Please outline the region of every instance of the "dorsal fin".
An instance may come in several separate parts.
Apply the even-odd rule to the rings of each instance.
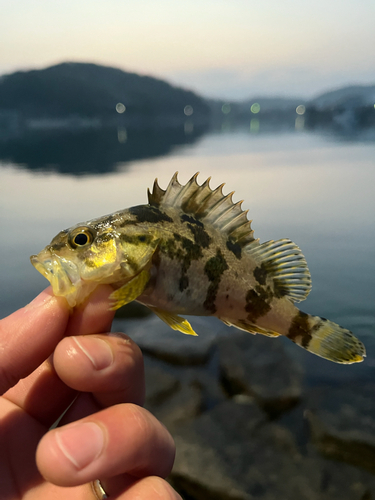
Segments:
[[[190,214],[205,223],[208,223],[215,227],[222,232],[226,233],[233,242],[237,243],[243,247],[251,243],[258,244],[257,240],[254,240],[251,224],[247,217],[247,211],[243,211],[241,207],[242,201],[235,203],[232,202],[233,191],[225,196],[222,190],[224,183],[213,190],[209,186],[210,177],[201,186],[197,182],[198,172],[188,181],[186,185],[182,185],[177,181],[177,171],[173,176],[166,190],[161,189],[156,178],[155,180],[152,193],[148,189],[148,196],[149,204],[155,206],[167,206],[180,207],[186,214]]]
[[[271,240],[259,245],[250,244],[245,248],[246,253],[252,257],[257,262],[260,267],[259,276],[262,275],[263,270],[273,278],[275,289],[283,296],[287,296],[294,302],[299,302],[305,299],[308,295],[311,289],[311,277],[306,260],[299,247],[289,239],[281,239],[276,241]]]

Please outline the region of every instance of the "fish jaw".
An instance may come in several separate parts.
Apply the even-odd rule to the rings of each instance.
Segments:
[[[72,262],[64,258],[52,253],[46,248],[37,255],[33,255],[29,258],[32,264],[50,283],[52,287],[54,295],[65,297],[71,307],[73,307],[83,300],[97,285],[97,283],[84,282],[81,278],[78,267]]]

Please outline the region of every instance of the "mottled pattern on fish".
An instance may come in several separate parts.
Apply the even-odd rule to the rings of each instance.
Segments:
[[[197,182],[197,173],[184,187],[179,183],[175,174],[164,192],[155,181],[152,193],[148,191],[149,203],[131,208],[75,226],[58,234],[40,255],[31,257],[33,265],[50,280],[55,294],[65,296],[72,307],[78,304],[100,283],[111,283],[116,289],[111,296],[115,309],[135,299],[151,308],[159,317],[173,328],[184,333],[195,334],[189,323],[181,315],[215,315],[227,324],[249,332],[275,337],[284,335],[307,350],[334,362],[349,363],[361,361],[365,355],[364,346],[351,332],[327,320],[300,312],[294,304],[306,298],[311,288],[310,274],[304,257],[298,247],[288,239],[261,243],[254,238],[247,212],[242,211],[241,202],[233,204],[232,193],[225,196],[222,191],[223,184],[213,191],[209,186],[209,179],[200,186]]]

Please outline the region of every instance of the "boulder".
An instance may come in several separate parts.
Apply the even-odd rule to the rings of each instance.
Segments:
[[[173,395],[181,389],[181,384],[178,378],[167,371],[161,366],[155,364],[145,363],[145,374],[146,396],[146,400],[145,407],[156,407],[162,404]]]
[[[308,500],[318,498],[316,488],[317,480],[311,481],[310,476],[315,474],[314,470],[308,474],[301,474],[301,457],[295,445],[292,434],[285,428],[269,422],[265,413],[253,403],[239,404],[232,401],[228,401],[203,414],[194,421],[178,429],[174,436],[177,448],[176,460],[171,477],[171,482],[181,494],[197,500],[247,500],[258,498],[269,500],[297,498]]]
[[[324,456],[352,464],[365,469],[375,474],[375,384],[369,384],[358,387],[348,386],[344,388],[323,388],[312,393],[306,403],[305,415],[310,425],[312,441],[318,449]]]
[[[219,353],[220,377],[224,388],[229,395],[242,394],[253,396],[261,407],[273,416],[290,408],[299,401],[302,391],[302,379],[303,372],[301,366],[294,361],[287,353],[280,339],[272,339],[259,335],[254,336],[246,332],[235,332],[231,335],[216,341]]]
[[[221,404],[192,421],[178,427],[174,434],[177,450],[176,460],[170,479],[171,483],[183,497],[196,500],[289,500],[293,498],[300,500],[370,500],[375,498],[375,477],[370,473],[349,465],[326,459],[318,454],[311,448],[305,456],[300,452],[292,434],[287,428],[268,420],[267,415],[254,404],[250,402],[239,404],[232,400]]]
[[[139,320],[115,320],[112,329],[123,331],[133,339],[144,352],[166,362],[178,365],[198,365],[207,363],[212,351],[212,346],[216,336],[216,331],[219,324],[210,318],[191,318],[191,323],[193,327],[198,334],[198,337],[187,335],[173,330],[153,314],[152,316]]]

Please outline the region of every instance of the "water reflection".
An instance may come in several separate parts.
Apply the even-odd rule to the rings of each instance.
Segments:
[[[301,247],[306,256],[313,279],[313,290],[301,308],[306,312],[326,317],[353,330],[368,347],[368,358],[363,365],[347,370],[324,362],[318,358],[306,357],[303,362],[315,373],[334,378],[346,373],[351,379],[356,375],[372,378],[375,364],[373,353],[375,348],[373,337],[375,323],[373,302],[375,229],[374,225],[375,143],[331,142],[327,136],[298,132],[273,134],[266,131],[262,119],[258,133],[251,133],[249,124],[240,132],[207,134],[202,140],[195,129],[186,134],[183,127],[177,132],[138,132],[136,137],[131,129],[111,129],[100,133],[60,134],[49,134],[52,143],[48,144],[46,136],[33,145],[30,137],[24,144],[19,140],[19,153],[14,140],[12,153],[19,163],[29,162],[24,169],[18,168],[14,159],[6,165],[0,159],[0,223],[4,237],[0,239],[0,317],[23,305],[47,284],[29,263],[29,256],[43,248],[58,231],[79,222],[124,208],[146,202],[146,189],[157,175],[161,187],[165,188],[173,173],[178,169],[180,182],[185,183],[196,171],[200,171],[199,183],[212,175],[211,187],[215,187],[222,182],[227,182],[224,193],[235,190],[234,202],[244,198],[243,209],[250,209],[249,217],[254,219],[253,228],[261,241],[289,237]],[[65,172],[84,174],[89,167],[97,168],[98,175],[60,175]],[[293,356],[304,357],[305,353],[290,343]],[[2,148],[0,147],[2,158],[9,157]],[[189,147],[180,148],[175,145],[189,143]],[[36,170],[43,170],[43,175],[35,175]],[[123,164],[131,158],[140,160]]]
[[[29,131],[22,135],[0,142],[0,159],[37,171],[53,171],[63,174],[83,175],[88,173],[95,174],[114,172],[118,163],[122,163],[167,155],[177,146],[195,143],[206,131],[204,127],[193,126],[193,122],[188,122],[183,126],[168,129],[162,128],[144,129],[138,130],[123,128],[86,129],[79,131],[60,130],[48,131]]]

